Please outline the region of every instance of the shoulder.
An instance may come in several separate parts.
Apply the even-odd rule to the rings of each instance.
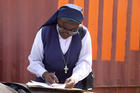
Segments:
[[[89,29],[85,26],[81,24],[78,26],[81,26],[83,29],[84,30],[87,32],[88,30]]]
[[[52,28],[56,28],[56,24],[52,25],[43,26],[41,27],[42,31],[47,31]]]
[[[82,33],[83,31],[84,36],[82,40],[83,41],[91,39],[91,37],[87,27],[81,24],[79,25],[82,26],[83,30]]]
[[[87,26],[86,28],[84,25],[80,24],[78,30],[79,33],[82,40],[84,38],[88,32]]]
[[[86,33],[86,35],[90,35],[89,31],[87,27],[81,24],[79,24],[83,27],[83,31],[87,32]]]

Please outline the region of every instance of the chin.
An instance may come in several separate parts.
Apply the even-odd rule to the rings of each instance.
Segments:
[[[69,37],[62,37],[63,39],[67,39]]]
[[[63,39],[66,39],[71,36],[62,36]]]
[[[69,35],[61,35],[62,38],[65,39],[71,36]]]

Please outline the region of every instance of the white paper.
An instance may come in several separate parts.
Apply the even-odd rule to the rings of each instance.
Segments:
[[[38,87],[51,88],[57,88],[61,89],[59,88],[64,89],[66,84],[62,84],[54,83],[51,85],[46,84],[48,83],[44,83],[33,81],[32,81],[25,84],[29,87]]]

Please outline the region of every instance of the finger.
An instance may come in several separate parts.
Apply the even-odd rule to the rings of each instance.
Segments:
[[[73,80],[70,78],[68,78],[65,83],[66,83],[66,86],[64,87],[69,88],[73,88],[75,84]]]
[[[74,85],[74,82],[72,81],[70,81],[65,84],[72,85],[70,84]]]
[[[54,79],[57,84],[59,81],[57,77],[55,76],[57,75],[54,75]]]
[[[66,88],[73,88],[74,86],[74,84],[72,83],[67,83],[65,87]]]
[[[58,83],[59,81],[55,74],[51,73],[51,78],[53,78],[54,82]]]
[[[49,79],[49,83],[52,84],[54,83],[54,80],[50,75]]]
[[[46,84],[47,83],[50,85],[54,83],[54,79],[51,79],[53,78],[49,75],[46,79],[45,77]]]
[[[68,83],[72,80],[69,78],[67,79],[66,79],[65,83]]]
[[[45,82],[49,85],[51,85],[50,81],[48,80],[50,79],[45,79]]]

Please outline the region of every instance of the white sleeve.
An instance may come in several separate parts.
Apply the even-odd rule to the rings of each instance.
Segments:
[[[91,38],[89,33],[87,30],[87,32],[83,39],[82,40],[82,46],[81,51],[79,57],[79,59],[74,69],[73,70],[72,78],[74,79],[76,83],[82,80],[86,77],[88,76],[88,75],[92,70],[92,53]]]
[[[30,72],[34,74],[38,77],[42,77],[42,75],[46,70],[43,63],[42,64],[43,54],[43,45],[41,35],[42,30],[41,32],[42,29],[40,29],[37,34],[34,41],[31,51],[31,52],[28,58],[30,63],[28,67],[27,68]]]

